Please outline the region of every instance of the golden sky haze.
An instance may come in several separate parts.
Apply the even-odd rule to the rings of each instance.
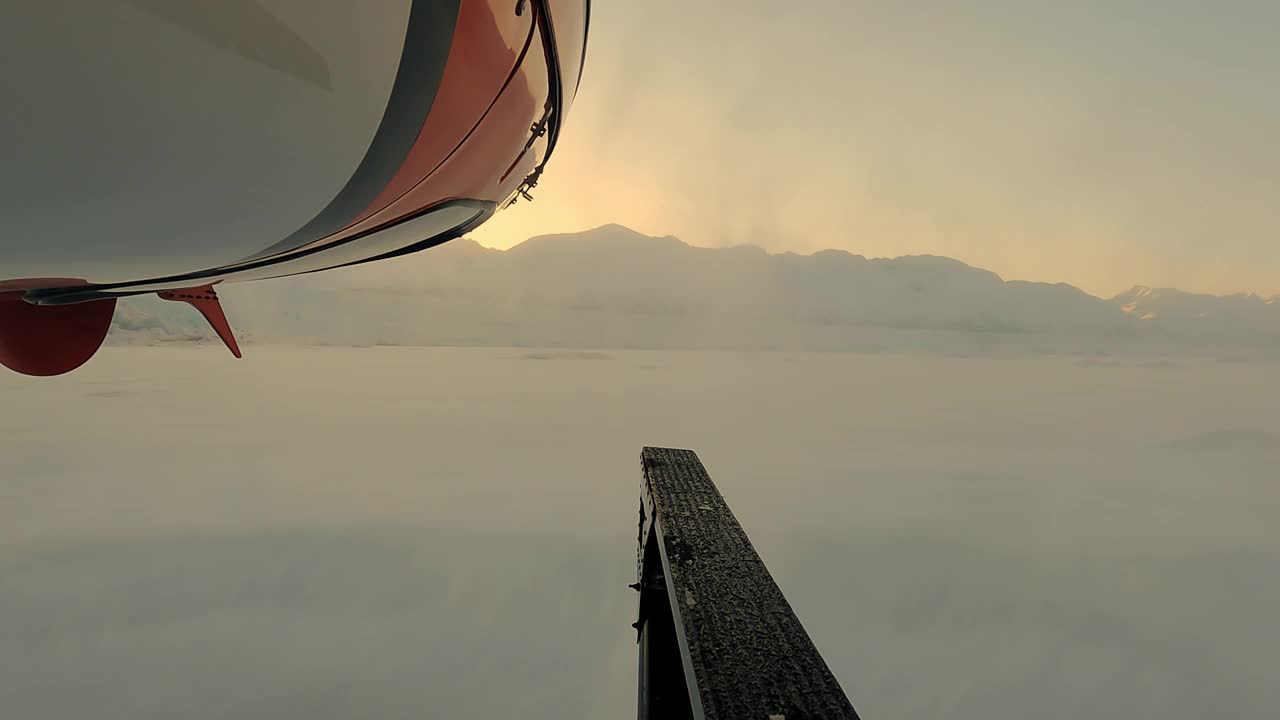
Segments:
[[[773,251],[810,252],[832,246],[868,256],[947,255],[1014,279],[1069,282],[1097,295],[1112,295],[1138,283],[1214,293],[1280,291],[1280,140],[1280,92],[1273,81],[1280,55],[1263,28],[1280,26],[1280,6],[1241,1],[1197,8],[1145,0],[1073,5],[976,0],[963,6],[820,0],[783,9],[763,0],[693,5],[660,0],[643,4],[596,3],[586,74],[560,146],[535,196],[500,214],[472,236],[484,245],[505,248],[537,234],[583,230],[612,222],[708,247],[752,242]]]

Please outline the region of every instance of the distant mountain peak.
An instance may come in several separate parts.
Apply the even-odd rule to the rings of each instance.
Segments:
[[[650,237],[644,235],[638,231],[618,223],[608,223],[586,231],[588,233],[598,233],[602,232],[613,233],[625,233],[639,236]]]
[[[514,246],[508,251],[518,255],[538,251],[556,250],[578,252],[599,252],[625,248],[635,250],[651,248],[686,249],[691,247],[674,236],[653,237],[618,224],[607,224],[586,231],[549,234],[532,237],[525,241]]]
[[[653,237],[615,223],[584,231],[537,236],[506,251],[485,248],[466,238],[400,263],[370,264],[329,276],[321,283],[302,277],[289,284],[249,285],[227,294],[228,303],[244,302],[248,318],[279,319],[293,313],[294,330],[247,326],[261,337],[332,337],[343,332],[357,344],[503,344],[586,347],[865,348],[871,329],[1053,335],[1075,337],[1262,342],[1280,345],[1280,302],[1254,295],[1210,296],[1138,285],[1106,301],[1065,283],[1006,281],[993,273],[944,256],[922,255],[870,259],[835,248],[810,254],[772,253],[758,246],[693,247],[672,236]],[[192,314],[175,315],[170,303],[134,304],[132,300],[120,304],[115,326],[147,341],[163,337],[191,337]],[[290,288],[293,299],[272,298],[276,288]],[[278,307],[276,316],[261,310]]]

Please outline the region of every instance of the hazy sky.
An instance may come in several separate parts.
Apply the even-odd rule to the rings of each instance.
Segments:
[[[504,248],[537,233],[578,230],[612,221],[705,246],[751,242],[775,250],[809,251],[834,246],[870,256],[930,253],[953,256],[1011,278],[1070,282],[1094,293],[1111,294],[1138,283],[1214,292],[1280,292],[1280,139],[1279,43],[1280,4],[1268,1],[1113,0],[1074,2],[975,0],[942,3],[844,0],[699,2],[652,0],[642,3],[596,2],[587,71],[562,144],[534,201],[500,215],[474,235],[481,243]]]

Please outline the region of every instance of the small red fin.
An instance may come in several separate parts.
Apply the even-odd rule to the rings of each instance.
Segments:
[[[242,355],[234,335],[212,285],[158,292],[157,294],[161,299],[186,303],[194,307],[208,322],[218,336],[236,358],[241,358]]]

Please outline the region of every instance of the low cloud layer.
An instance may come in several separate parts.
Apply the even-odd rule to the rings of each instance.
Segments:
[[[1273,608],[1280,604],[1280,549],[1274,527],[1280,454],[1270,363],[1183,358],[953,357],[916,354],[255,347],[239,362],[217,347],[109,347],[89,366],[54,382],[0,375],[8,409],[0,428],[0,702],[23,720],[262,717],[285,718],[631,718],[635,713],[634,552],[639,450],[643,444],[696,449],[834,671],[865,717],[1202,718],[1269,720],[1280,713],[1280,698],[1268,670],[1280,664]]]

